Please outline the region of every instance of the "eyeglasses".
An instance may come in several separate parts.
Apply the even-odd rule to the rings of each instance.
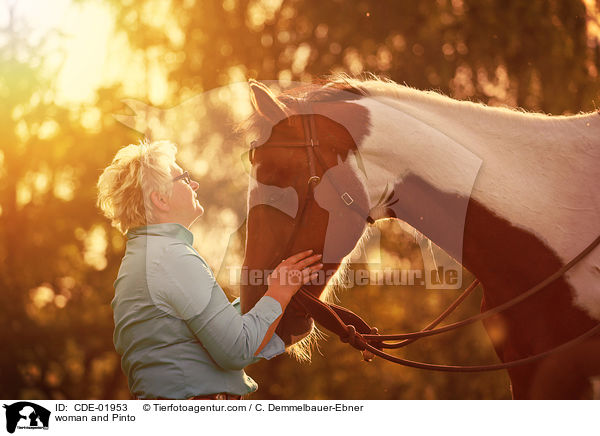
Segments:
[[[190,186],[192,181],[188,171],[184,171],[182,174],[176,177],[172,180],[174,182],[180,180],[184,180]]]

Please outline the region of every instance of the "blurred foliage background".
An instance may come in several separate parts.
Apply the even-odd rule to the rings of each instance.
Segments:
[[[234,233],[243,224],[244,188],[238,164],[245,140],[234,135],[232,127],[250,112],[245,85],[231,85],[248,79],[308,82],[329,72],[373,72],[416,88],[438,90],[452,97],[557,114],[595,110],[598,91],[599,45],[598,3],[593,0],[361,0],[357,1],[287,0],[0,0],[0,344],[0,395],[4,398],[35,399],[127,399],[129,391],[112,343],[112,287],[124,248],[124,238],[101,216],[95,206],[95,182],[118,148],[146,137],[168,137],[181,145],[180,161],[198,177],[207,214],[194,228],[197,248],[216,270],[241,263],[239,238]],[[351,399],[510,398],[506,373],[463,375],[422,372],[378,361],[362,363],[359,353],[333,339],[322,341],[310,365],[284,356],[249,367],[247,372],[261,384],[255,399]],[[339,294],[341,302],[387,330],[417,330],[438,314],[457,294],[453,292],[361,286]],[[453,334],[419,342],[405,352],[406,357],[441,363],[477,363],[497,360],[481,325]],[[423,267],[418,243],[395,222],[380,222],[384,266],[408,265]],[[479,311],[479,297],[473,296],[454,318]]]

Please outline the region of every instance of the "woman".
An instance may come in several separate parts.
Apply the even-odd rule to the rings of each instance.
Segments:
[[[263,357],[268,359],[285,351],[283,341],[273,333],[288,303],[300,286],[315,278],[322,264],[316,264],[320,257],[309,252],[300,253],[282,262],[269,278],[267,292],[249,313],[241,315],[236,307],[228,301],[209,267],[192,246],[194,235],[187,229],[205,212],[197,197],[198,184],[175,163],[176,146],[167,141],[128,146],[119,150],[111,164],[104,170],[98,181],[98,205],[115,226],[127,236],[127,247],[115,283],[115,296],[112,302],[115,323],[114,345],[121,358],[131,394],[139,399],[237,399],[256,390],[258,385],[244,373],[243,368]]]

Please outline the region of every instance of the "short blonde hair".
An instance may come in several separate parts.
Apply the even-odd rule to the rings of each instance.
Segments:
[[[143,139],[139,145],[131,144],[120,149],[110,165],[103,171],[97,183],[98,193],[97,205],[117,229],[125,234],[129,228],[155,223],[155,214],[150,195],[154,191],[166,196],[171,197],[173,184],[172,180],[171,169],[175,163],[176,145],[169,141],[158,141],[151,143]]]

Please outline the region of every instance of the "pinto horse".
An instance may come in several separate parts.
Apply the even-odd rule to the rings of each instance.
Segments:
[[[365,81],[337,75],[322,84],[298,87],[275,96],[264,84],[250,80],[251,99],[256,112],[249,121],[261,132],[252,146],[253,182],[250,188],[244,267],[250,270],[268,271],[289,255],[309,248],[324,255],[324,270],[335,271],[361,238],[369,220],[394,218],[409,224],[452,256],[479,279],[484,289],[481,306],[482,312],[507,302],[561,268],[598,236],[600,219],[600,117],[598,113],[569,116],[549,116],[458,101],[433,92],[423,92],[373,77]],[[500,360],[509,362],[551,350],[593,328],[600,321],[600,247],[596,249],[544,290],[483,322]],[[513,398],[580,398],[589,386],[590,379],[600,373],[600,337],[595,336],[574,347],[529,364],[508,369]],[[288,346],[306,336],[314,326],[302,306],[291,302],[277,330]],[[243,283],[241,290],[242,311],[247,312],[266,291],[265,283]],[[306,116],[310,112],[320,153],[316,167],[307,156],[306,140]],[[305,287],[314,296],[321,296],[326,285],[324,281]],[[352,201],[352,208],[332,185],[340,186]],[[319,177],[307,183],[308,176],[316,172]]]

